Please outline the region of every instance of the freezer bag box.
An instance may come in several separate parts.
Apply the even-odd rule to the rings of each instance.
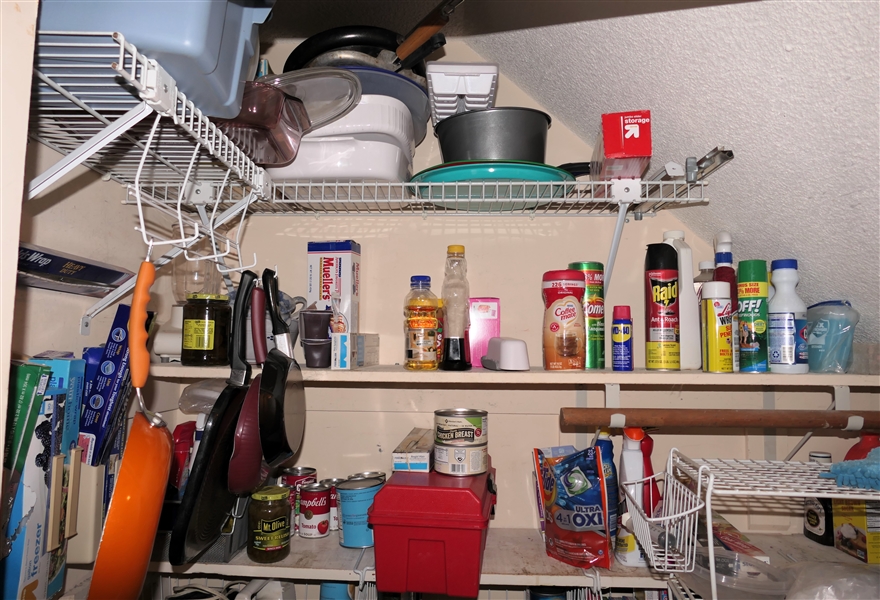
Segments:
[[[487,354],[488,345],[491,337],[501,337],[500,302],[499,298],[487,297],[483,298],[469,298],[470,314],[470,326],[468,330],[468,337],[472,364],[474,368],[482,368],[481,358]]]
[[[591,163],[592,180],[608,180],[626,178],[640,178],[648,168],[652,155],[651,114],[649,110],[603,114],[601,118],[602,122],[600,133],[597,139]]]
[[[490,462],[487,472],[471,477],[454,477],[435,472],[425,473],[396,471],[377,494],[369,511],[369,522],[374,531],[375,547],[376,581],[378,591],[395,593],[416,592],[475,598],[478,594],[481,570],[489,523],[496,502],[495,471]]]
[[[359,296],[361,247],[357,242],[350,240],[308,243],[308,281],[307,306],[314,304],[317,310],[332,310],[332,302],[334,295],[338,295],[340,319],[331,323],[332,331],[336,333],[357,333],[359,329]]]
[[[880,501],[873,501],[842,499],[832,499],[833,513],[834,539],[836,548],[868,564],[880,564],[880,524],[877,519],[880,514]]]
[[[379,365],[379,334],[332,333],[331,338],[331,370],[349,370]]]
[[[394,471],[405,471],[430,472],[433,464],[434,438],[434,433],[432,429],[422,428],[413,428],[404,440],[397,446],[392,455],[392,467]]]

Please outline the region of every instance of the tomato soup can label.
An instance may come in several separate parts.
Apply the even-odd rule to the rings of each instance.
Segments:
[[[476,409],[456,408],[454,409],[443,409],[435,411],[435,443],[449,445],[473,446],[484,445],[488,443],[488,415],[487,411]]]
[[[646,311],[646,368],[650,370],[680,370],[679,306],[678,301],[679,282],[677,269],[657,269],[645,271]]]
[[[330,487],[330,499],[329,503],[330,509],[330,531],[337,531],[339,528],[338,505],[338,493],[336,487],[337,484],[346,480],[339,478],[333,478],[329,479],[324,479],[319,482]]]
[[[434,452],[434,470],[447,475],[462,476],[480,475],[488,470],[488,457],[487,444],[480,446],[470,446],[444,445],[435,443]]]
[[[368,526],[368,512],[373,502],[374,497],[384,484],[383,480],[376,478],[368,479],[350,479],[338,484],[337,487],[340,521],[339,541],[341,546],[351,548],[365,548],[374,546],[373,530]]]
[[[328,536],[330,529],[330,487],[321,483],[311,483],[302,485],[300,492],[299,535],[304,538],[318,538]]]
[[[730,299],[720,298],[707,298],[702,300],[701,313],[703,364],[703,371],[713,373],[733,373],[733,354],[732,337],[733,315]]]
[[[300,490],[303,485],[317,482],[316,469],[308,467],[292,467],[284,470],[282,475],[281,482],[284,485],[291,488],[290,501],[292,512],[293,530],[293,535],[298,534],[298,517],[300,513]]]

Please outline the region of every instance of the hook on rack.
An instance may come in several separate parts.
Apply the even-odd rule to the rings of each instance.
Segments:
[[[227,267],[218,263],[217,268],[221,274],[226,274],[232,272],[240,272],[255,267],[257,263],[257,256],[254,252],[253,261],[252,265],[244,265],[241,256],[241,249],[240,242],[248,207],[256,197],[253,191],[251,191],[246,202],[245,202],[241,212],[241,218],[237,230],[235,244],[238,251],[238,257],[239,267]]]
[[[362,591],[366,583],[365,577],[368,571],[374,571],[376,567],[372,566],[364,567],[363,569],[359,569],[359,566],[365,554],[366,548],[362,548],[353,570],[359,577],[358,589]]]

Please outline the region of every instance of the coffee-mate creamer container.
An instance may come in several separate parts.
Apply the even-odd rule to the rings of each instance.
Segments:
[[[679,291],[678,256],[676,251],[672,246],[665,244],[648,244],[645,262],[645,312],[646,368],[650,370],[680,370],[679,308]]]
[[[584,274],[578,270],[565,269],[545,272],[543,276],[542,291],[545,307],[543,326],[543,351],[544,369],[549,370],[583,370],[585,366],[585,349],[586,337],[585,322],[582,304],[586,286]]]

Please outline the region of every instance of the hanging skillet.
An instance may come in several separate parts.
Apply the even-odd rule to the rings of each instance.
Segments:
[[[251,292],[257,275],[250,271],[243,271],[235,300],[230,351],[231,375],[209,414],[202,437],[170,537],[169,560],[172,565],[179,566],[192,562],[215,542],[221,534],[222,528],[234,506],[236,497],[228,491],[228,469],[233,447],[235,428],[247,391],[251,370],[245,356],[246,314]]]
[[[139,270],[133,296],[129,326],[129,344],[131,379],[141,410],[135,414],[106,518],[94,568],[88,598],[100,600],[110,598],[122,600],[138,598],[145,578],[155,538],[171,465],[172,437],[160,416],[147,411],[141,391],[147,381],[150,360],[147,348],[146,307],[150,299],[149,290],[155,278],[155,267],[148,261],[144,261]]]

